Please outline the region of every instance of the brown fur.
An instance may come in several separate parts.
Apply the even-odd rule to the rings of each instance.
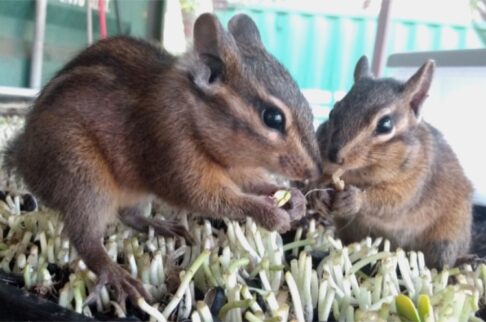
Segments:
[[[472,188],[455,155],[440,133],[433,127],[419,118],[420,107],[427,95],[431,80],[434,66],[432,62],[426,63],[408,82],[403,83],[390,79],[373,79],[370,75],[365,57],[358,63],[355,73],[355,85],[343,100],[337,103],[328,121],[320,126],[317,136],[324,165],[325,178],[329,178],[339,167],[346,171],[342,177],[346,184],[345,191],[335,193],[334,198],[324,193],[320,193],[319,209],[326,214],[331,214],[334,219],[338,236],[346,243],[358,241],[367,236],[382,236],[390,240],[393,246],[423,251],[428,264],[434,267],[454,264],[458,256],[468,252],[470,240],[472,196]],[[380,118],[390,114],[394,124],[394,133],[377,135],[374,131]]]
[[[295,179],[304,179],[320,173],[317,143],[311,129],[311,110],[293,82],[273,84],[259,81],[259,75],[274,69],[290,80],[288,73],[263,49],[256,26],[246,15],[235,16],[231,21],[231,33],[226,32],[213,15],[206,14],[197,19],[195,27],[195,49],[182,57],[174,57],[141,41],[125,37],[119,37],[101,41],[87,49],[71,61],[46,85],[27,118],[24,132],[10,145],[6,156],[7,166],[14,167],[32,191],[48,205],[62,213],[67,234],[88,266],[99,275],[101,283],[108,282],[115,286],[120,296],[127,294],[133,299],[145,293],[141,284],[110,260],[102,247],[101,240],[107,223],[117,216],[126,224],[144,232],[152,225],[157,233],[168,236],[181,235],[190,238],[186,230],[175,222],[158,222],[141,216],[140,208],[154,196],[161,198],[172,206],[214,217],[226,216],[237,220],[249,215],[266,228],[284,231],[290,228],[290,222],[305,215],[305,205],[303,195],[294,189],[290,210],[279,209],[268,195],[279,189],[264,178],[263,170]],[[285,127],[282,132],[266,125],[261,118],[270,105],[285,115]],[[245,67],[246,61],[239,47],[251,48],[254,43],[259,52],[252,61],[258,68]],[[299,93],[297,98],[288,99],[287,92]],[[236,41],[232,33],[238,33]]]

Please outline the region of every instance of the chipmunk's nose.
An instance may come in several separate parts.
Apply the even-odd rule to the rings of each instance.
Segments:
[[[318,178],[323,175],[322,164],[319,162],[315,167],[309,168],[304,171],[304,177],[307,179],[313,180]]]
[[[328,158],[331,162],[342,165],[344,163],[344,159],[342,156],[341,150],[339,146],[335,145],[331,146],[328,152]]]

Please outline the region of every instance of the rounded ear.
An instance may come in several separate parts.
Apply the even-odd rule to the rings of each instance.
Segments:
[[[261,39],[260,33],[255,23],[248,15],[244,14],[238,14],[231,18],[228,24],[228,29],[233,36],[237,43],[240,43],[248,46],[259,47],[263,47]]]
[[[231,36],[230,37],[214,14],[206,13],[197,18],[194,25],[194,50],[203,64],[193,69],[193,77],[199,87],[204,88],[210,85],[221,78],[222,74],[225,69],[231,69],[230,64],[238,63],[238,50]]]
[[[354,81],[356,82],[361,79],[366,77],[367,78],[373,78],[373,76],[370,70],[369,62],[367,57],[368,56],[364,55],[358,61],[354,71]]]
[[[433,60],[429,60],[421,66],[419,70],[406,82],[404,92],[406,96],[415,115],[418,115],[420,111],[420,107],[427,97],[431,84],[435,67],[435,63]]]
[[[220,48],[224,32],[223,27],[214,15],[209,13],[205,13],[198,17],[195,22],[194,27],[193,33],[194,37],[194,47],[195,51],[199,54],[211,55],[216,57],[220,56]]]

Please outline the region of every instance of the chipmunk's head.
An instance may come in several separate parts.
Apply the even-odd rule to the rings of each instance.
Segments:
[[[354,74],[354,85],[344,98],[335,104],[327,122],[318,129],[318,139],[320,143],[322,156],[326,173],[332,173],[338,168],[345,170],[354,170],[376,165],[382,165],[393,159],[407,160],[403,157],[410,151],[410,146],[417,146],[418,142],[415,133],[420,121],[421,106],[428,94],[432,79],[434,67],[434,61],[427,61],[407,82],[401,82],[390,78],[376,79],[371,74],[367,57],[363,56],[357,64]]]
[[[318,176],[320,172],[320,158],[312,124],[312,112],[307,102],[288,72],[265,49],[261,41],[259,32],[254,22],[247,15],[237,15],[230,20],[228,26],[229,32],[225,31],[217,19],[211,14],[203,14],[196,20],[194,28],[194,49],[192,62],[188,65],[193,88],[197,98],[204,103],[199,105],[195,115],[198,121],[193,123],[201,139],[201,145],[217,162],[230,167],[261,167],[291,179],[304,179]]]

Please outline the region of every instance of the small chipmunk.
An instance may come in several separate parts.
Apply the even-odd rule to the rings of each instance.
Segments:
[[[125,224],[145,233],[151,226],[159,235],[191,237],[185,228],[174,221],[157,221],[143,216],[141,210],[155,195],[174,207],[214,217],[241,219],[250,216],[265,228],[282,232],[289,229],[291,222],[305,215],[305,197],[296,189],[291,189],[291,199],[283,210],[272,196],[279,188],[268,180],[265,173],[270,172],[294,179],[317,177],[321,174],[319,151],[312,125],[312,110],[288,72],[265,50],[255,23],[246,14],[232,17],[226,32],[214,15],[204,14],[197,19],[194,26],[194,49],[181,57],[175,57],[142,41],[126,37],[117,37],[101,41],[83,51],[63,68],[42,90],[27,118],[24,131],[10,145],[6,152],[6,167],[15,169],[33,193],[47,205],[62,214],[65,231],[87,266],[98,275],[100,285],[107,283],[113,285],[121,302],[128,296],[134,302],[141,296],[149,298],[141,283],[109,258],[101,243],[107,223],[117,217]]]
[[[428,61],[405,83],[390,78],[376,79],[370,74],[368,59],[364,55],[357,64],[354,74],[354,85],[344,98],[336,103],[327,121],[318,127],[317,136],[324,168],[324,186],[331,180],[338,182],[340,174],[345,184],[331,192],[325,189],[316,194],[321,212],[332,217],[336,227],[337,234],[345,244],[358,241],[369,235],[373,237],[383,236],[391,241],[393,247],[423,251],[427,264],[440,269],[445,265],[453,266],[458,257],[468,252],[471,233],[472,186],[466,177],[454,153],[436,128],[421,119],[421,107],[428,94],[435,65],[433,61]]]

